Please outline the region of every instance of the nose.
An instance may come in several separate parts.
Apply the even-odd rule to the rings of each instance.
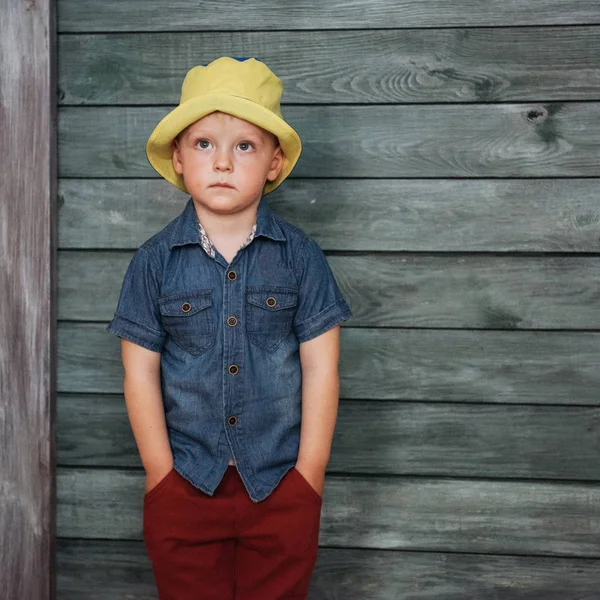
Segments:
[[[229,172],[233,170],[233,165],[232,158],[230,152],[226,149],[221,149],[215,154],[214,166],[214,170],[217,171]]]

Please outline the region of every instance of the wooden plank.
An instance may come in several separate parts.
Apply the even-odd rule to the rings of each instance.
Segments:
[[[457,26],[543,25],[592,24],[600,21],[596,0],[534,0],[525,4],[519,0],[493,0],[486,3],[484,11],[479,3],[472,0],[449,2],[442,0],[380,0],[376,2],[365,0],[351,3],[335,0],[324,3],[317,0],[300,0],[292,5],[275,0],[259,0],[252,2],[230,2],[225,5],[214,0],[203,1],[201,11],[195,2],[178,2],[170,6],[168,16],[161,0],[149,0],[142,2],[115,0],[58,0],[59,28],[60,32],[155,31],[225,30],[318,29],[403,28],[416,27],[423,28]]]
[[[382,106],[289,106],[284,113],[303,139],[303,154],[293,173],[294,177],[409,177],[568,177],[600,175],[600,102],[582,103],[437,105]],[[146,161],[145,144],[154,126],[168,112],[168,108],[146,107],[69,107],[59,110],[59,174],[64,177],[159,177]]]
[[[53,353],[56,335],[55,288],[54,276],[56,249],[54,224],[56,212],[56,138],[55,8],[50,0],[19,2],[0,0],[0,276],[0,495],[0,594],[1,598],[48,600],[54,597],[55,579],[53,570],[55,508],[54,497],[54,446],[55,362]]]
[[[596,300],[600,295],[600,262],[594,257],[504,256],[474,255],[443,256],[431,255],[385,255],[330,256],[328,260],[344,295],[353,309],[352,327],[429,327],[503,329],[600,329],[600,304]],[[110,320],[116,307],[124,274],[133,252],[64,251],[59,254],[59,318],[73,321]]]
[[[329,470],[334,472],[374,474],[408,474],[449,476],[600,480],[600,469],[597,458],[600,454],[600,412],[598,408],[457,404],[439,404],[341,401]]]
[[[315,238],[325,250],[504,252],[508,251],[561,252],[597,252],[600,235],[599,179],[471,180],[363,180],[291,179],[268,197],[271,208]],[[183,209],[188,197],[163,179],[142,180],[138,179],[64,179],[59,182],[59,214],[60,248],[89,248],[134,249],[176,217]]]
[[[358,549],[320,548],[316,566],[312,579],[308,600],[387,600],[395,598],[406,600],[476,600],[581,600],[597,600],[596,590],[600,587],[600,564],[594,559],[506,556],[399,551],[395,552]],[[58,594],[61,600],[114,600],[121,597],[130,600],[157,600],[150,563],[142,541],[59,540],[57,553],[58,573]]]
[[[322,548],[312,577],[309,600],[442,600],[542,600],[595,600],[600,579],[598,560],[539,558],[485,555],[395,551],[387,552],[374,550],[332,549]]]
[[[600,350],[600,334],[593,332],[470,331],[463,330],[381,329],[342,327],[341,382],[341,397],[352,399],[388,399],[501,403],[561,404],[599,405],[600,372],[597,367]],[[123,373],[118,338],[106,332],[104,323],[75,323],[61,322],[59,326],[58,359],[58,392],[121,393]]]
[[[600,502],[600,485],[530,482],[459,480],[415,478],[342,477],[332,475],[327,478],[320,532],[320,545],[342,547],[539,555],[553,555],[595,558],[600,557],[600,524],[597,507]],[[58,468],[58,535],[62,537],[117,539],[140,539],[142,530],[142,503],[144,475],[141,470]]]
[[[341,401],[329,470],[338,473],[520,478],[600,481],[600,465],[597,458],[600,454],[600,409],[588,407],[561,407],[461,404],[430,404],[405,402]],[[71,394],[59,396],[57,427],[58,464],[72,466],[141,467],[140,461],[122,395],[92,395]]]
[[[56,560],[57,578],[57,597],[61,600],[126,600],[157,600],[158,596],[150,562],[143,541],[99,541],[58,539],[57,544]]]
[[[73,466],[97,466],[142,467],[142,465],[127,414],[125,401],[123,395],[104,394],[100,395],[72,394],[58,395],[56,427],[57,464]]]
[[[380,30],[293,32],[249,32],[64,35],[59,39],[59,96],[61,104],[74,105],[117,104],[142,105],[178,104],[183,79],[188,69],[195,64],[205,64],[221,56],[256,56],[268,64],[284,82],[285,103],[318,104],[456,102],[579,100],[597,100],[600,96],[600,29],[596,27],[564,27],[560,28],[527,28]],[[335,63],[335,70],[325,67]]]

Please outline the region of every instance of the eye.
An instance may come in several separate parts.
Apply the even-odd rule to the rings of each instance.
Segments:
[[[254,145],[250,142],[246,141],[243,141],[238,144],[239,149],[244,152],[247,152],[253,149],[254,149]]]
[[[201,149],[207,149],[211,147],[211,144],[209,140],[205,139],[200,139],[196,142],[196,146],[200,148]]]

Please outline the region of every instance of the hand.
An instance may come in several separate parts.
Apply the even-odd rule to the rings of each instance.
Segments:
[[[145,492],[146,494],[152,490],[173,468],[172,463],[170,466],[159,469],[153,469],[150,471],[146,471],[145,488]]]
[[[299,461],[295,467],[319,496],[323,497],[325,474],[325,468],[321,466],[312,466],[304,463],[304,464]]]

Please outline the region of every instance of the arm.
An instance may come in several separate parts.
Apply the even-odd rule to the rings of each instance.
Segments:
[[[124,391],[129,420],[146,474],[146,492],[153,488],[172,468],[173,459],[166,428],[160,381],[160,353],[148,350],[126,339],[122,339],[121,346],[123,365],[125,370]]]
[[[302,373],[302,419],[299,454],[296,468],[321,496],[323,492],[325,471],[329,458],[337,414],[339,395],[339,380],[338,369],[340,338],[340,329],[339,325],[314,338],[300,344],[300,357]]]

